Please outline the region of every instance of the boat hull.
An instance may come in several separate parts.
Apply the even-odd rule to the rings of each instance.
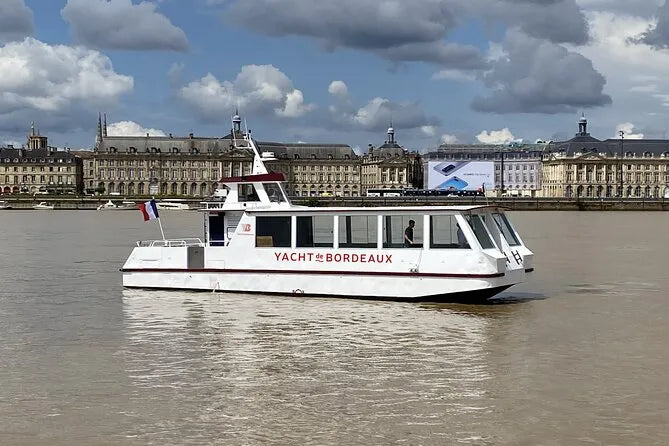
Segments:
[[[463,275],[455,277],[422,275],[420,273],[369,277],[366,273],[323,273],[305,274],[301,272],[278,272],[260,273],[236,271],[192,270],[141,270],[123,269],[123,285],[128,288],[165,289],[283,295],[419,301],[481,302],[524,280],[524,271],[509,271],[505,274],[487,276]]]

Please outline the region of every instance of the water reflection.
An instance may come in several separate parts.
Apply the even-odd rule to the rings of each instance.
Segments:
[[[378,438],[379,442],[396,441],[408,435],[417,442],[435,441],[434,432],[442,432],[450,438],[479,443],[490,434],[471,426],[470,418],[494,414],[494,403],[488,396],[487,383],[493,377],[487,357],[489,317],[513,316],[513,308],[486,307],[479,310],[390,302],[244,296],[221,294],[126,290],[123,301],[127,342],[122,354],[138,392],[169,401],[190,413],[195,423],[242,443],[280,437],[315,444],[336,436],[342,443],[355,443],[362,438]],[[155,441],[164,439],[148,417],[140,430],[154,432],[145,439]],[[181,426],[182,421],[171,416],[170,425]]]

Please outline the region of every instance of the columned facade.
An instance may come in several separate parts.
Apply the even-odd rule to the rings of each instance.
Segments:
[[[599,140],[587,134],[587,122],[583,116],[579,122],[579,132],[571,140],[549,144],[543,160],[543,192],[546,197],[593,198],[611,198],[615,197],[634,198],[669,198],[669,140],[637,139],[615,139]]]

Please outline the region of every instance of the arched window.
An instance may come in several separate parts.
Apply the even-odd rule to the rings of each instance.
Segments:
[[[175,154],[179,154],[180,152],[180,151],[177,147],[173,147],[171,150],[172,153]]]

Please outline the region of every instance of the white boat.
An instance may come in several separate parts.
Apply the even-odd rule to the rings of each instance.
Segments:
[[[190,206],[186,203],[181,202],[177,201],[165,200],[157,201],[156,204],[158,210],[189,210]]]
[[[54,209],[54,205],[49,204],[46,202],[39,202],[41,203],[32,206],[33,209],[36,210],[52,210]]]
[[[123,201],[121,205],[117,205],[110,200],[105,203],[98,206],[96,210],[105,210],[103,211],[112,210],[116,211],[121,210],[137,210],[137,206],[135,202],[131,201]]]
[[[347,207],[317,208],[291,205],[282,186],[283,174],[268,172],[253,140],[247,136],[235,142],[236,146],[252,149],[255,155],[252,175],[221,179],[228,189],[225,201],[205,203],[204,212],[204,238],[139,241],[121,269],[123,285],[129,288],[157,288],[305,296],[342,297],[430,301],[482,301],[523,280],[533,268],[533,254],[524,244],[502,209],[494,206]]]
[[[0,210],[7,210],[12,209],[8,202],[0,200]]]

